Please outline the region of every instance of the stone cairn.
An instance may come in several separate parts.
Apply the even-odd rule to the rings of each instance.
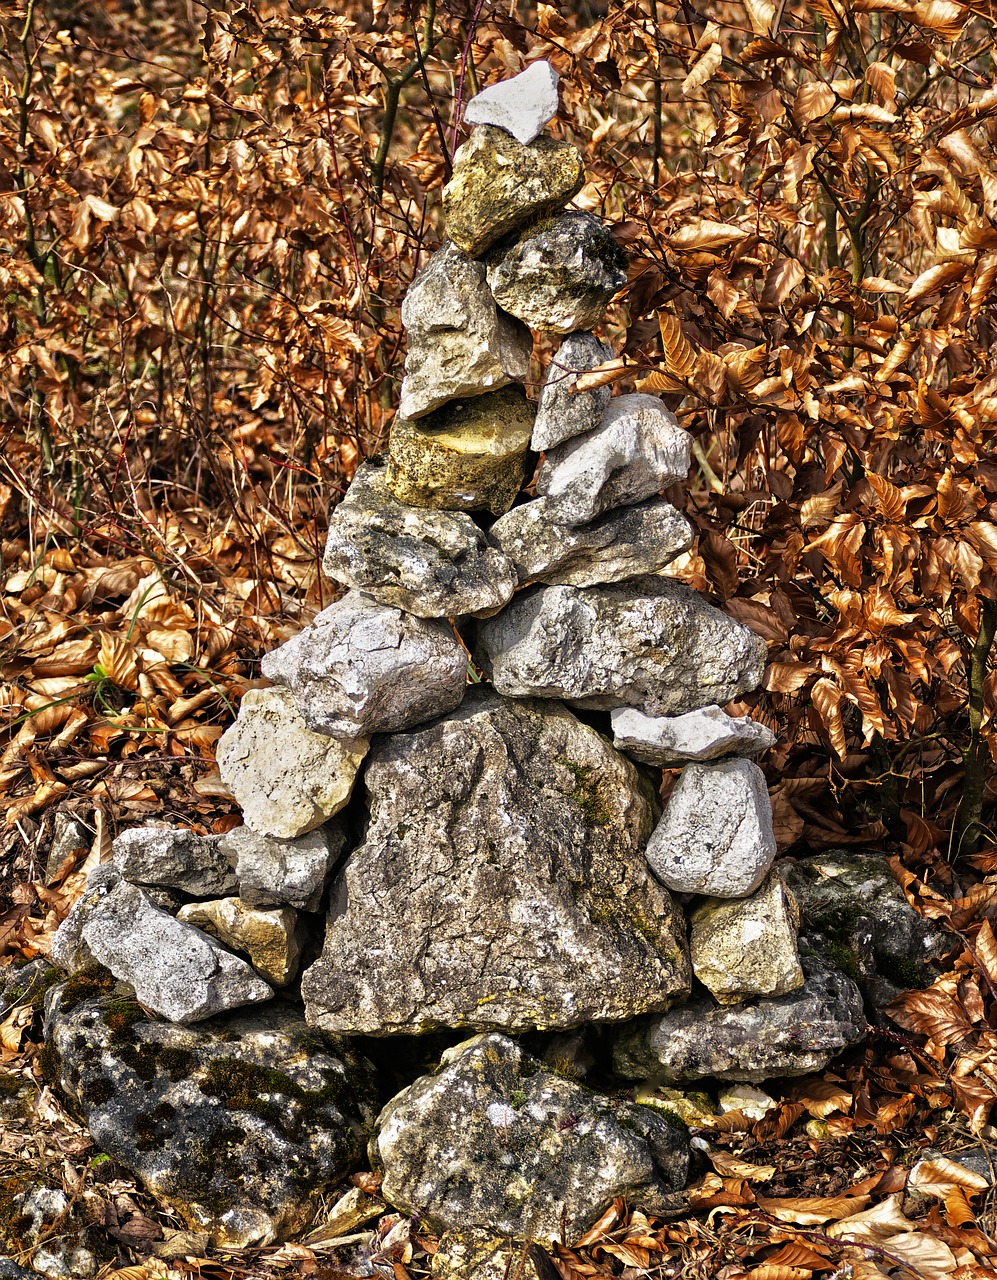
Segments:
[[[777,847],[764,775],[751,758],[774,743],[768,728],[720,709],[761,681],[763,640],[661,571],[693,543],[690,523],[659,494],[688,476],[690,439],[659,398],[574,385],[614,353],[593,330],[626,280],[624,255],[596,216],[564,208],[584,183],[579,151],[541,131],[557,112],[557,74],[543,61],[473,99],[464,116],[473,127],[443,194],[448,239],[416,278],[401,309],[409,348],[388,454],[363,463],[331,519],[324,569],[347,593],[262,663],[269,687],[250,690],[217,752],[221,775],[240,803],[246,824],[219,838],[152,826],[123,833],[59,932],[53,957],[74,975],[48,994],[48,1067],[103,1147],[220,1243],[266,1242],[307,1224],[314,1196],[357,1167],[368,1138],[383,1200],[355,1191],[347,1228],[389,1205],[445,1234],[436,1271],[488,1271],[502,1237],[546,1241],[583,1232],[616,1196],[667,1213],[689,1176],[682,1081],[754,1082],[816,1070],[866,1031],[861,993],[826,939],[799,937],[800,907],[827,916],[830,883],[858,920],[872,910],[877,927],[849,944],[870,977],[878,949],[901,946],[923,959],[930,945],[876,858],[773,867]],[[411,1037],[442,1030],[474,1032],[384,1106],[359,1037]],[[643,1080],[639,1104],[583,1088],[590,1023],[611,1052],[617,1092]],[[525,393],[534,329],[564,336],[534,406]],[[661,766],[682,770],[662,815],[657,793]],[[411,1038],[397,1049],[412,1060],[409,1082],[430,1064]],[[540,453],[534,496],[524,495]]]

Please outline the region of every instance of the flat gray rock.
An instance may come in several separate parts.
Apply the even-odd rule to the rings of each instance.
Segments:
[[[533,336],[524,324],[498,309],[487,284],[484,265],[448,242],[434,254],[413,282],[402,305],[402,322],[409,336],[398,417],[415,420],[455,399],[475,396],[528,378]]]
[[[613,348],[590,332],[574,332],[565,337],[549,365],[540,391],[531,444],[535,452],[548,450],[573,437],[592,431],[598,427],[611,398],[611,388],[609,384],[579,393],[574,390],[580,374],[588,372],[613,358]]]
[[[499,615],[481,626],[479,659],[498,691],[508,697],[556,697],[593,709],[636,707],[651,716],[674,715],[711,703],[724,703],[759,686],[767,655],[766,642],[742,625],[708,604],[686,586],[663,577],[645,576],[623,583],[581,588],[566,586],[539,587],[522,593]]]
[[[648,871],[643,851],[653,821],[655,798],[633,766],[559,704],[506,702],[480,686],[470,692],[456,713],[419,730],[375,741],[365,775],[371,813],[365,841],[350,856],[332,889],[324,952],[301,980],[309,1023],[338,1034],[415,1034],[439,1027],[503,1028],[512,1031],[621,1020],[665,1006],[689,992],[682,914]]]
[[[688,1134],[649,1108],[600,1096],[548,1070],[503,1035],[482,1035],[447,1052],[437,1073],[422,1077],[386,1105],[379,1118],[373,1154],[383,1170],[382,1195],[401,1212],[425,1220],[436,1232],[486,1227],[501,1235],[551,1242],[562,1237],[572,1244],[619,1195],[635,1206],[666,1202],[685,1186],[689,1161]]]
[[[516,76],[485,88],[469,101],[464,111],[464,123],[474,125],[491,125],[502,129],[514,137],[522,144],[530,144],[558,112],[558,73],[546,60],[537,60]]]
[[[359,466],[347,494],[332,513],[323,565],[326,573],[333,580],[366,592],[380,602],[425,618],[496,612],[511,598],[517,582],[510,562],[486,537],[467,513],[410,507],[394,497],[386,483],[386,458],[382,457]]]
[[[650,717],[633,708],[620,708],[611,712],[615,746],[639,761],[661,767],[692,761],[703,762],[729,756],[751,757],[773,747],[776,737],[766,726],[748,717],[732,717],[715,704],[690,711],[678,716]]]
[[[236,886],[235,870],[220,847],[220,836],[201,836],[187,829],[148,826],[129,829],[118,836],[113,843],[113,860],[124,879],[134,884],[178,890],[194,897],[210,898],[233,892]]]
[[[447,622],[420,618],[354,590],[318,614],[313,623],[277,649],[265,655],[260,668],[265,678],[290,690],[303,721],[313,732],[346,739],[367,738],[376,733],[395,732],[456,708],[466,688],[467,654]]]
[[[244,824],[221,837],[220,846],[236,867],[239,896],[247,905],[261,907],[285,905],[308,911],[318,911],[330,871],[345,846],[345,834],[336,823],[328,823],[297,838],[285,840],[259,834]]]

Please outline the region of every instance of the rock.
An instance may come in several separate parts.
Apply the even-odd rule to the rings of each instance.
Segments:
[[[446,621],[421,619],[357,591],[352,591],[317,615],[312,624],[262,659],[261,670],[266,679],[289,689],[301,718],[310,731],[339,738],[369,738],[373,733],[395,732],[454,709],[465,695],[468,655]]]
[[[609,302],[627,283],[627,256],[598,219],[588,212],[569,212],[523,229],[512,243],[500,242],[488,257],[487,281],[498,306],[536,330],[564,334],[592,328],[602,321]]]
[[[301,949],[300,935],[296,911],[287,907],[270,910],[264,910],[248,906],[236,896],[209,902],[188,904],[180,909],[176,918],[203,930],[229,947],[246,955],[257,972],[264,980],[276,987],[283,987],[292,981],[297,972]]]
[[[336,823],[329,823],[295,839],[284,840],[258,834],[246,825],[235,828],[221,838],[221,848],[235,864],[240,898],[249,906],[260,907],[285,905],[302,910],[318,911],[331,869],[345,846],[345,834]]]
[[[242,808],[246,824],[261,834],[290,840],[322,825],[346,805],[368,746],[366,739],[342,740],[313,732],[304,724],[289,690],[277,687],[250,690],[243,696],[237,719],[218,740],[216,756],[220,774]]]
[[[125,830],[113,842],[113,861],[124,879],[133,884],[178,890],[191,896],[204,898],[228,894],[236,889],[236,879],[234,869],[220,848],[220,836],[201,836],[188,829],[146,826]]]
[[[647,871],[643,850],[653,817],[653,799],[633,767],[600,736],[556,704],[507,702],[481,686],[471,691],[457,712],[427,727],[376,742],[365,774],[371,814],[365,841],[350,857],[332,890],[324,953],[301,980],[308,1021],[333,1033],[382,1035],[421,1033],[438,1027],[558,1028],[623,1019],[666,1006],[689,991],[681,914]]]
[[[86,888],[54,935],[51,958],[58,966],[75,972],[95,961],[134,988],[137,999],[147,1008],[175,1022],[195,1022],[228,1009],[269,999],[273,991],[245,962],[218,945],[214,939],[154,906],[139,887],[127,884],[114,862],[96,868],[88,877]]]
[[[718,1108],[707,1093],[700,1091],[679,1090],[659,1084],[654,1078],[641,1084],[634,1092],[635,1100],[643,1105],[657,1108],[667,1115],[676,1116],[689,1127],[709,1127],[718,1113]]]
[[[767,1093],[749,1084],[737,1084],[718,1092],[718,1103],[721,1113],[725,1114],[736,1111],[753,1121],[761,1120],[769,1112],[777,1108],[779,1104]]]
[[[474,125],[490,125],[503,129],[524,145],[531,143],[548,123],[556,117],[558,106],[558,73],[545,60],[538,60],[514,77],[485,88],[469,101],[464,111],[464,123]]]
[[[732,1005],[757,997],[776,997],[785,995],[803,985],[804,981],[796,940],[799,912],[794,898],[786,889],[779,875],[774,872],[752,896],[735,900],[709,899],[693,911],[690,922],[690,952],[695,975],[721,1004]]]
[[[325,1217],[319,1229],[325,1237],[332,1239],[352,1232],[359,1226],[384,1213],[387,1206],[383,1201],[364,1192],[360,1187],[354,1186],[337,1200]]]
[[[382,1195],[402,1212],[425,1220],[435,1232],[485,1227],[498,1234],[541,1241],[576,1240],[619,1195],[637,1207],[651,1199],[664,1199],[684,1186],[688,1167],[687,1134],[648,1108],[600,1096],[543,1068],[504,1035],[482,1035],[447,1052],[437,1073],[420,1078],[385,1106],[371,1153],[383,1169]]]
[[[638,502],[686,479],[690,461],[690,438],[661,400],[651,395],[634,394],[612,398],[597,429],[573,438],[547,452],[536,478],[536,493],[549,498],[552,512],[564,523],[584,524],[610,509]]]
[[[519,595],[500,615],[485,622],[480,629],[480,661],[499,692],[508,697],[558,697],[592,709],[635,707],[652,716],[675,715],[709,703],[724,703],[759,686],[768,652],[764,641],[747,628],[711,606],[683,584],[662,577],[646,576],[623,583],[581,588],[566,586],[538,587]]]
[[[210,1246],[210,1235],[206,1232],[195,1232],[183,1230],[172,1230],[168,1228],[164,1231],[164,1239],[153,1243],[150,1248],[152,1256],[167,1261],[179,1260],[189,1256],[196,1257],[203,1257]]]
[[[59,876],[65,874],[67,859],[82,849],[89,849],[95,833],[80,817],[70,812],[61,811],[54,815],[51,843],[45,860],[44,885],[49,888]]]
[[[493,524],[488,535],[511,560],[521,584],[534,580],[549,584],[589,586],[657,572],[690,547],[694,536],[689,522],[669,503],[657,499],[612,511],[587,525],[567,525],[554,520],[549,499],[538,498],[514,508]]]
[[[531,445],[535,452],[548,450],[573,437],[592,431],[598,427],[611,398],[611,387],[607,385],[581,392],[573,391],[579,376],[614,358],[611,345],[599,340],[594,333],[576,332],[565,337],[549,366],[540,392]]]
[[[0,1256],[0,1280],[37,1280],[39,1273],[21,1266],[9,1257]]]
[[[534,1242],[514,1240],[484,1227],[473,1227],[444,1232],[431,1262],[431,1274],[435,1280],[508,1280],[513,1276],[518,1280],[548,1280],[548,1268],[554,1269],[542,1247]]]
[[[121,1164],[134,1171],[157,1200],[166,1200],[193,1230],[209,1230],[214,1245],[238,1249],[283,1238],[308,1224],[319,1197],[357,1165],[363,1146],[363,1129],[374,1117],[370,1067],[347,1046],[322,1042],[292,1007],[275,1001],[262,1012],[215,1020],[192,1029],[149,1020],[134,1002],[100,986],[88,991],[75,979],[53,991],[46,1020],[47,1047],[57,1066],[60,1086],[81,1112],[95,1142]]]
[[[486,282],[485,266],[448,242],[432,258],[411,284],[402,306],[402,320],[409,337],[399,408],[400,418],[416,419],[445,405],[450,400],[471,397],[528,379],[533,338],[526,325],[498,309]]]
[[[647,846],[647,858],[653,872],[671,891],[711,895],[722,898],[742,898],[755,892],[769,871],[777,852],[770,800],[763,772],[749,760],[735,759],[715,764],[688,764],[673,789],[664,813]]]
[[[95,1234],[64,1190],[48,1185],[21,1182],[23,1189],[12,1197],[10,1221],[1,1224],[5,1234],[12,1230],[12,1242],[23,1257],[30,1254],[32,1269],[27,1271],[5,1269],[7,1275],[17,1277],[20,1273],[36,1280],[39,1275],[50,1277],[54,1280],[87,1280],[97,1274],[99,1266],[94,1250]]]
[[[452,176],[443,193],[443,208],[448,234],[461,250],[476,258],[506,234],[527,223],[552,213],[567,203],[584,184],[583,157],[573,145],[543,135],[525,146],[501,129],[486,125],[477,127],[455,154]]]
[[[727,756],[752,757],[775,745],[775,735],[764,725],[748,717],[732,717],[714,704],[687,712],[679,716],[650,717],[632,708],[615,709],[611,714],[615,746],[639,761],[660,767],[683,763],[687,760],[704,762]]]
[[[779,998],[719,1008],[707,1000],[697,1000],[622,1032],[614,1051],[614,1071],[626,1078],[639,1078],[652,1074],[664,1081],[675,1082],[713,1077],[723,1080],[753,1082],[821,1072],[838,1052],[864,1039],[867,1029],[859,988],[846,976],[836,972],[813,973],[799,990]]]
[[[528,449],[535,411],[519,387],[507,387],[469,399],[454,401],[437,412],[413,422],[397,416],[392,426],[389,448],[388,484],[396,499],[412,506],[456,511],[487,510],[498,516],[509,509],[526,481]]]
[[[332,513],[324,561],[325,573],[332,579],[362,590],[383,604],[396,606],[420,617],[439,617],[496,612],[512,597],[516,582],[511,564],[466,514],[413,508],[396,500],[386,485],[386,457],[369,462],[358,468],[348,492]]]

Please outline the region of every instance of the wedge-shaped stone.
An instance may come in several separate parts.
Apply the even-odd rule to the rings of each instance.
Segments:
[[[236,896],[223,899],[184,905],[177,914],[177,919],[201,929],[234,950],[246,955],[258,974],[266,981],[277,987],[286,986],[296,975],[301,952],[301,938],[296,912],[289,908],[265,910],[248,906]]]
[[[371,814],[365,842],[351,854],[332,889],[324,954],[304,975],[302,989],[309,1022],[328,1031],[378,1035],[419,1033],[435,1027],[566,1028],[592,1021],[619,1021],[646,1010],[663,1009],[689,990],[681,914],[647,870],[643,850],[653,820],[654,798],[633,767],[600,736],[556,703],[511,703],[477,687],[454,714],[416,731],[376,741],[365,773]]]
[[[485,88],[469,101],[464,112],[464,123],[474,125],[491,125],[503,129],[524,145],[532,142],[549,122],[555,118],[558,108],[558,74],[546,60],[537,60],[518,75]]]
[[[569,439],[597,428],[611,399],[611,387],[607,385],[580,392],[574,390],[580,374],[588,372],[613,358],[613,349],[590,332],[577,332],[566,336],[548,367],[540,393],[531,444],[534,451],[539,452],[551,449]]]
[[[235,865],[240,897],[247,905],[261,907],[285,905],[308,911],[318,911],[330,871],[345,846],[345,834],[335,821],[296,838],[287,840],[259,834],[246,825],[235,828],[221,838],[221,847]]]
[[[127,881],[140,885],[179,890],[194,897],[213,897],[233,892],[236,886],[235,870],[221,848],[219,836],[201,836],[189,829],[148,826],[130,829],[120,834],[113,843],[113,861]]]
[[[679,716],[650,717],[632,708],[617,709],[611,713],[615,747],[636,759],[655,766],[668,766],[689,760],[703,762],[729,756],[752,757],[774,746],[776,736],[764,725],[748,717],[732,717],[714,704],[687,712]]]

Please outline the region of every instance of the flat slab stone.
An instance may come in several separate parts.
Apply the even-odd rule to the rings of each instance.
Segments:
[[[579,376],[613,359],[613,348],[589,332],[575,332],[567,335],[549,364],[540,392],[531,445],[535,452],[548,450],[575,436],[597,429],[611,398],[612,390],[609,384],[580,393],[574,390]]]
[[[345,833],[335,821],[296,838],[285,840],[255,832],[246,825],[235,828],[221,838],[221,848],[235,865],[239,896],[249,907],[286,906],[308,911],[318,911],[330,871],[345,846]]]
[[[112,858],[125,880],[139,885],[175,889],[194,897],[213,897],[233,892],[237,883],[233,866],[221,848],[219,836],[201,836],[189,829],[148,826],[129,829],[118,836],[112,844]]]
[[[651,717],[633,708],[616,709],[611,713],[615,746],[639,761],[661,767],[692,761],[705,762],[728,756],[751,757],[774,746],[776,736],[764,725],[748,717],[732,717],[715,704],[687,712],[679,716]]]
[[[750,630],[708,604],[685,585],[662,577],[646,576],[623,583],[580,588],[568,586],[537,587],[522,593],[498,616],[486,621],[479,630],[479,660],[498,691],[508,697],[556,697],[593,709],[637,707],[649,715],[675,715],[709,703],[725,703],[760,684],[767,654],[765,642]]]
[[[360,466],[345,497],[332,512],[323,566],[327,575],[333,580],[362,590],[383,604],[396,606],[419,617],[445,617],[466,614],[484,615],[499,610],[512,596],[517,582],[509,559],[490,542],[470,517],[463,513],[412,507],[395,499],[387,484],[387,458],[378,458]]]
[[[558,73],[546,60],[537,60],[517,75],[488,87],[481,91],[470,100],[464,110],[464,123],[474,125],[490,125],[503,129],[523,145],[531,143],[548,123],[556,117],[558,106]]]
[[[244,954],[261,977],[276,987],[287,986],[296,975],[301,952],[301,933],[296,912],[288,907],[266,910],[249,906],[236,896],[212,901],[186,904],[177,912],[177,919],[201,929],[234,950]]]
[[[501,1028],[516,1031],[620,1020],[666,1006],[688,993],[689,975],[681,913],[648,871],[643,851],[653,820],[655,798],[635,769],[600,736],[558,704],[509,702],[478,686],[455,713],[419,730],[375,741],[365,774],[371,814],[364,843],[352,853],[332,888],[324,952],[302,979],[308,1021],[330,1032],[367,1035],[413,1034],[439,1027]]]

